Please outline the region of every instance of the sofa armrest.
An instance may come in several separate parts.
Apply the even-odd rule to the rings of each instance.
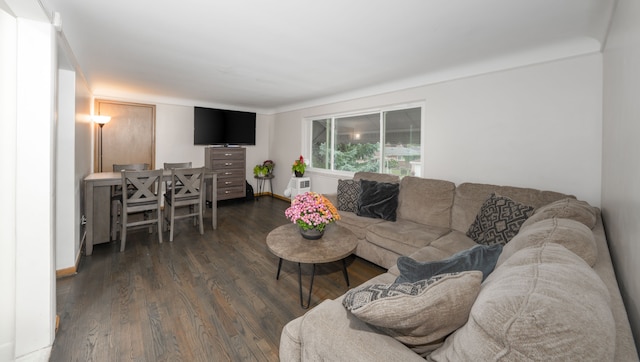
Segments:
[[[337,193],[332,193],[330,194],[323,194],[333,205],[337,207],[338,205],[337,197]]]
[[[377,330],[363,322],[346,310],[339,300],[326,300],[303,316],[300,326],[301,360],[353,361],[360,360],[370,361],[377,360],[425,361],[420,356],[395,339]]]

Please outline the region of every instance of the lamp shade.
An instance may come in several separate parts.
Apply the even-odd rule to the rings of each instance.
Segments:
[[[93,117],[92,115],[92,120],[96,123],[100,125],[103,125],[109,122],[111,118],[110,116],[98,115],[94,115]]]

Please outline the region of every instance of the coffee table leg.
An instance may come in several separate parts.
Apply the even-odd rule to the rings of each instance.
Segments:
[[[276,279],[279,280],[279,277],[280,273],[283,260],[282,258],[279,258],[278,270],[277,271]]]
[[[309,309],[313,285],[315,273],[315,264],[312,264],[312,270],[311,279],[308,296],[306,306],[305,305],[303,301],[302,285],[301,270],[301,263],[298,263],[298,274],[299,288],[300,304],[303,309]]]
[[[350,285],[350,284],[347,271],[346,258],[344,259],[342,259],[343,267],[343,271],[345,279],[348,288]]]

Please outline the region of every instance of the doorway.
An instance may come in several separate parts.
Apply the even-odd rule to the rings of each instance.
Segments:
[[[96,99],[95,104],[95,115],[109,115],[112,119],[100,129],[100,127],[95,127],[96,132],[95,136],[94,171],[98,173],[100,168],[104,171],[112,171],[113,164],[148,163],[151,169],[155,169],[155,105],[121,102]]]

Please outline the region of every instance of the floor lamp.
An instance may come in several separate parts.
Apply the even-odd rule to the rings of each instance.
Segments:
[[[103,126],[110,121],[111,117],[110,116],[96,115],[98,116],[93,116],[93,121],[99,125],[100,126],[99,133],[99,172],[103,172],[103,161],[102,163],[103,155],[103,149],[102,136]]]

